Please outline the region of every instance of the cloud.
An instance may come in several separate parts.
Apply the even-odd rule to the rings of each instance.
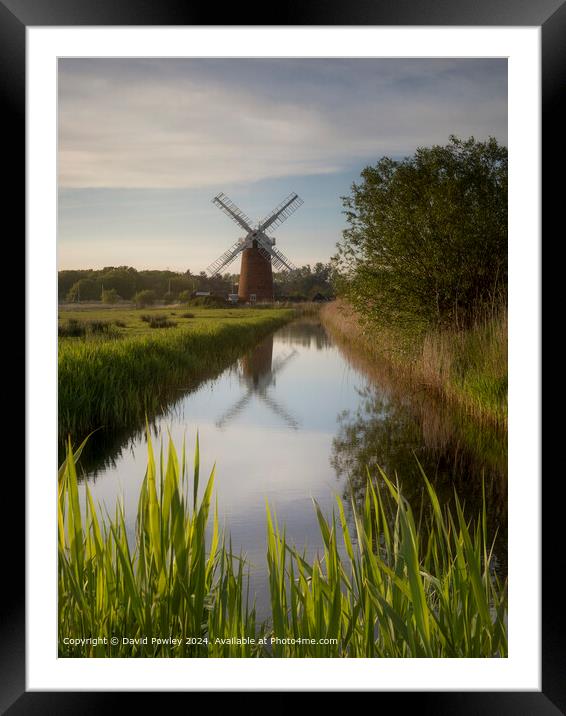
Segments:
[[[184,188],[215,187],[288,176],[317,175],[344,171],[354,163],[386,154],[396,156],[412,153],[417,146],[446,142],[449,134],[485,138],[491,134],[505,143],[507,119],[506,60],[219,60],[62,59],[59,68],[59,185],[68,188]]]

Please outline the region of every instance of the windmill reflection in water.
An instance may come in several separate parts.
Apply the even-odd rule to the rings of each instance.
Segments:
[[[298,352],[294,349],[286,354],[277,357],[273,361],[273,336],[269,336],[241,359],[239,369],[239,380],[246,390],[239,400],[230,407],[216,422],[216,427],[223,428],[243,412],[255,396],[262,402],[292,430],[298,430],[299,422],[286,407],[273,397],[269,390],[276,385],[276,375],[280,373],[295,356]]]

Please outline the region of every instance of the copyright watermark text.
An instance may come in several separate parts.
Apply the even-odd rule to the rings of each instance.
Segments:
[[[114,636],[110,637],[102,636],[100,637],[64,637],[62,641],[64,645],[83,647],[92,646],[146,646],[179,648],[183,646],[212,646],[240,646],[244,645],[257,646],[312,645],[326,645],[337,644],[339,640],[332,638],[324,638],[320,639],[296,637],[292,638],[284,638],[272,636],[260,637],[236,637],[207,639],[207,637],[150,637],[146,636],[134,638],[124,636],[120,637]]]

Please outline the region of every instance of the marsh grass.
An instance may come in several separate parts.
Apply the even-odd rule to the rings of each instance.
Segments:
[[[141,321],[148,323],[150,328],[170,328],[175,327],[177,323],[168,319],[166,315],[158,314],[144,314],[140,316]],[[173,311],[170,315],[176,315]]]
[[[466,329],[422,332],[417,334],[396,329],[365,325],[350,305],[342,300],[323,306],[320,316],[330,332],[365,353],[402,384],[411,389],[423,389],[462,408],[479,420],[503,428],[507,428],[507,314],[503,307],[494,309],[489,313],[479,317],[474,325]]]
[[[148,430],[148,462],[139,497],[135,533],[128,536],[123,506],[119,501],[113,514],[101,515],[85,482],[84,500],[80,498],[76,464],[85,443],[73,453],[69,442],[65,461],[60,468],[58,497],[59,655],[70,657],[207,657],[503,657],[507,655],[507,588],[493,573],[487,536],[485,506],[472,529],[456,496],[454,512],[441,507],[433,487],[423,473],[426,499],[416,517],[397,486],[382,472],[370,479],[362,509],[351,503],[353,527],[349,524],[344,503],[338,498],[336,512],[328,518],[314,502],[313,519],[317,518],[323,549],[312,561],[288,543],[272,509],[266,506],[268,579],[271,597],[271,618],[258,625],[243,555],[234,555],[230,541],[219,529],[217,506],[213,508],[214,468],[199,498],[200,464],[198,438],[191,472],[188,466],[184,444],[179,457],[170,439],[167,452],[155,459]],[[167,634],[183,640],[179,648],[151,642]],[[96,639],[76,646],[63,643],[65,638]],[[118,644],[101,644],[96,638],[120,636]],[[297,644],[296,639],[316,641]],[[133,641],[123,644],[123,635]]]
[[[61,337],[109,336],[114,334],[113,322],[100,320],[91,320],[87,321],[71,318],[64,322],[60,323],[58,329],[58,335]]]
[[[69,319],[64,323],[60,323],[58,327],[58,333],[59,337],[77,337],[86,335],[86,324],[84,321],[80,321],[76,319]]]

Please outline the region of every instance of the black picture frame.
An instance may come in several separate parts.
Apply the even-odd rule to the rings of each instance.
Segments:
[[[564,167],[565,153],[562,129],[566,123],[560,100],[566,89],[566,0],[452,0],[448,2],[437,0],[349,0],[348,4],[333,0],[317,0],[311,3],[282,5],[260,15],[251,6],[233,5],[220,10],[217,2],[206,7],[173,0],[0,0],[0,88],[4,148],[13,158],[3,166],[8,177],[4,191],[5,221],[11,213],[13,229],[10,241],[25,234],[25,95],[26,26],[184,25],[264,25],[533,26],[542,27],[542,97],[543,227],[560,226],[565,182],[553,179],[555,170]],[[543,491],[542,658],[542,690],[538,692],[381,692],[378,697],[380,710],[390,705],[437,716],[461,714],[503,715],[566,713],[566,649],[562,597],[556,576],[565,574],[564,539],[559,511],[563,509],[553,480],[552,496]],[[9,575],[9,585],[0,590],[4,606],[0,612],[0,709],[8,714],[88,714],[130,706],[133,694],[94,692],[27,692],[25,682],[25,585],[24,480],[20,469],[4,479],[5,505],[20,505],[16,529],[10,527],[9,554],[3,554],[3,573]],[[140,694],[151,708],[152,695]]]

